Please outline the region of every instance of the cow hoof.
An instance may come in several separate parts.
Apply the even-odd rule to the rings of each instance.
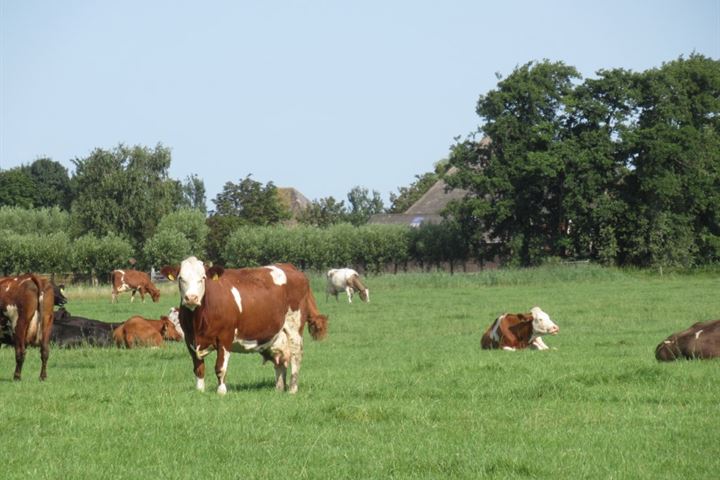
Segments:
[[[227,389],[225,384],[220,384],[217,389],[217,393],[220,395],[224,395],[227,393]]]
[[[204,379],[200,378],[196,378],[196,390],[203,392],[205,391],[205,384]]]

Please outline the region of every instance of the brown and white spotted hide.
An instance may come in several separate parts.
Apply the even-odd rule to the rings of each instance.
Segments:
[[[551,320],[549,316],[538,307],[534,307],[529,313],[503,314],[494,321],[482,336],[481,345],[482,349],[501,349],[511,351],[528,348],[543,350],[549,349],[541,337],[546,334],[555,335],[559,332],[559,327]]]
[[[298,378],[303,352],[303,329],[307,320],[313,338],[320,339],[326,334],[327,318],[319,313],[307,277],[289,264],[255,268],[240,269],[206,268],[202,262],[193,256],[181,262],[180,267],[164,267],[161,272],[171,280],[177,279],[181,298],[180,323],[185,334],[186,345],[193,361],[197,389],[205,390],[204,358],[213,350],[217,353],[215,368],[218,384],[217,392],[224,395],[227,391],[225,380],[231,352],[242,353],[259,353],[274,364],[277,390],[286,390],[286,368],[290,365],[291,375],[288,391],[296,394],[298,387]]]
[[[696,323],[687,329],[671,335],[657,346],[655,352],[655,356],[658,361],[672,361],[680,359],[708,359],[720,357],[720,320],[712,320],[714,321],[700,322]]]
[[[114,270],[111,274],[112,294],[111,303],[116,303],[118,294],[127,291],[131,291],[131,304],[134,300],[136,292],[139,292],[143,303],[145,302],[145,293],[149,293],[154,303],[159,301],[160,292],[152,282],[148,274],[142,271],[132,270],[127,270]]]
[[[118,347],[132,348],[138,346],[151,346],[158,347],[163,344],[163,339],[174,341],[179,341],[183,339],[170,319],[166,316],[161,316],[161,320],[156,320],[146,319],[140,316],[133,316],[113,331],[113,339]]]
[[[54,290],[52,283],[47,279],[31,274],[26,274],[15,277],[8,277],[0,278],[0,336],[4,342],[14,346],[16,363],[14,375],[14,380],[20,380],[26,351],[28,345],[40,347],[41,364],[40,379],[44,381],[47,377],[47,364],[49,356],[49,347],[53,318]]]
[[[327,274],[326,302],[329,295],[333,295],[338,301],[338,294],[344,290],[347,295],[349,303],[352,303],[353,293],[358,292],[361,299],[365,302],[369,302],[369,290],[362,282],[359,275],[355,270],[348,268],[343,268],[339,269],[330,269]]]

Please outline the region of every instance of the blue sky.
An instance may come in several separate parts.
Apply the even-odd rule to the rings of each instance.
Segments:
[[[295,187],[311,199],[333,196],[340,201],[356,185],[380,192],[384,199],[447,156],[454,137],[474,132],[481,121],[474,111],[478,96],[496,87],[496,72],[506,76],[516,67],[533,60],[563,61],[591,78],[597,70],[621,67],[639,72],[694,52],[720,60],[720,0],[656,1],[389,1],[102,1],[0,0],[0,169],[8,169],[47,156],[73,171],[72,158],[84,158],[96,147],[111,149],[119,144],[156,146],[159,142],[172,149],[171,177],[182,180],[197,173],[206,183],[208,208],[226,181],[237,182],[251,172],[255,180]]]

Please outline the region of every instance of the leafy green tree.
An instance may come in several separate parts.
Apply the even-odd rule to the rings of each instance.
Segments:
[[[627,258],[631,263],[643,265],[674,265],[689,266],[697,262],[713,262],[720,259],[720,252],[717,248],[720,238],[720,61],[694,54],[687,58],[680,58],[636,77],[633,87],[636,121],[633,129],[626,135],[627,161],[631,168],[625,183],[627,196],[633,216],[621,239],[621,246],[625,249]]]
[[[206,200],[206,192],[204,182],[196,175],[194,174],[187,177],[185,181],[182,185],[182,195],[183,199],[182,204],[189,208],[201,211],[203,214],[207,213]]]
[[[34,182],[34,193],[35,197],[33,202],[35,207],[59,207],[64,210],[69,211],[72,199],[72,193],[70,179],[67,169],[59,163],[48,158],[40,158],[31,163],[29,166],[22,167]]]
[[[73,243],[71,251],[73,265],[75,272],[89,276],[95,285],[101,280],[109,280],[110,271],[126,265],[129,259],[135,254],[130,242],[119,236],[111,233],[102,237],[96,237],[92,235],[85,235],[76,239]]]
[[[177,264],[185,258],[192,255],[205,260],[205,246],[209,230],[205,222],[205,216],[202,211],[184,208],[166,215],[160,220],[156,233],[144,244],[144,252],[147,265],[158,267],[171,264]]]
[[[0,206],[15,206],[23,208],[33,208],[35,199],[34,190],[35,187],[33,180],[25,170],[19,167],[0,172]]]
[[[347,194],[349,205],[348,219],[353,225],[357,226],[366,224],[372,215],[383,212],[384,208],[383,202],[378,191],[373,191],[371,197],[367,188],[356,186]]]
[[[309,225],[319,227],[326,227],[347,221],[347,212],[343,201],[338,202],[331,196],[317,200],[313,200],[310,205],[301,212],[297,217],[298,222],[305,225]]]
[[[451,164],[459,167],[459,173],[446,180],[451,187],[459,187],[475,192],[475,198],[462,207],[454,207],[461,223],[481,225],[500,241],[497,253],[503,258],[524,265],[537,264],[545,254],[560,255],[558,241],[565,233],[569,218],[563,206],[566,175],[564,159],[568,156],[568,146],[563,143],[567,119],[565,105],[572,92],[573,81],[580,77],[576,69],[557,62],[544,61],[539,63],[532,62],[517,68],[511,75],[498,83],[498,88],[480,97],[476,112],[486,120],[482,130],[493,141],[484,143],[468,141],[460,143],[452,149]]]
[[[213,201],[217,205],[213,215],[236,217],[242,220],[243,224],[254,225],[272,225],[291,218],[291,212],[281,203],[277,194],[277,189],[273,183],[269,182],[264,186],[259,182],[251,179],[251,175],[248,175],[238,183],[226,182],[221,193],[219,193]]]
[[[131,240],[136,249],[140,249],[145,240],[154,234],[159,219],[176,208],[180,204],[180,183],[167,177],[171,159],[170,149],[159,145],[152,149],[140,146],[128,147],[122,144],[112,150],[95,149],[87,158],[73,160],[76,170],[73,180],[75,195],[71,212],[73,223],[78,234],[90,233],[96,236],[104,236],[111,232],[125,236]]]

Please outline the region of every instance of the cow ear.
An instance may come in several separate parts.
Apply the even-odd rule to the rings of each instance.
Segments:
[[[206,273],[207,277],[214,279],[212,280],[216,280],[221,276],[222,276],[224,272],[224,268],[223,267],[218,265],[215,265],[207,269]]]
[[[173,281],[176,279],[178,274],[179,268],[174,266],[164,266],[160,271],[161,274],[170,280]]]

